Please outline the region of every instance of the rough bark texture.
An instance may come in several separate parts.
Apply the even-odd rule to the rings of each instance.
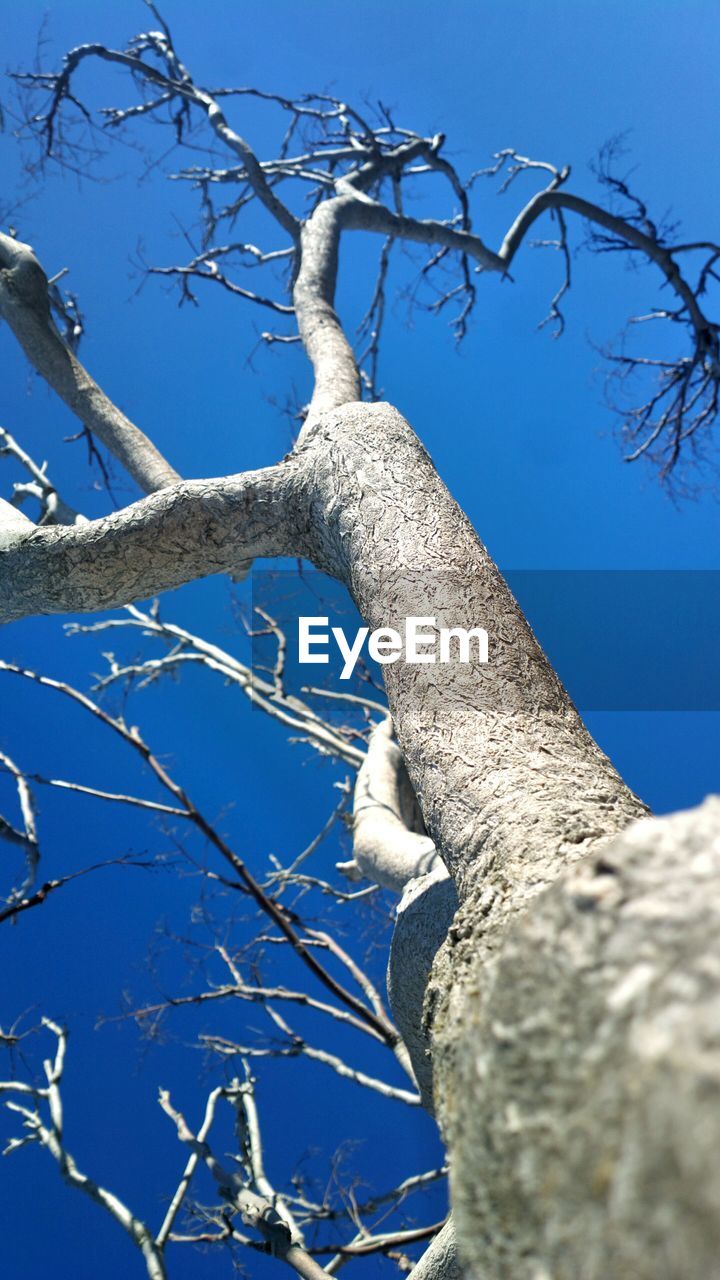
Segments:
[[[297,468],[289,464],[216,480],[180,482],[105,518],[75,526],[39,528],[18,516],[6,503],[0,507],[0,623],[29,615],[71,611],[94,611],[129,603],[212,573],[237,571],[256,556],[292,554],[295,549],[293,509]]]
[[[438,627],[485,627],[490,636],[490,664],[418,665],[399,661],[384,670],[395,730],[429,832],[463,896],[481,879],[485,887],[491,873],[504,882],[527,881],[534,892],[554,878],[558,866],[647,810],[627,788],[587,732],[533,636],[506,584],[467,520],[442,483],[425,449],[400,414],[389,405],[351,405],[323,414],[301,448],[313,473],[306,485],[305,552],[317,565],[345,581],[368,627],[393,626],[402,633],[407,616],[434,616]]]
[[[495,254],[468,227],[413,219],[370,198],[379,180],[420,159],[435,169],[443,139],[404,138],[392,149],[361,144],[357,168],[340,173],[303,225],[280,201],[248,143],[231,129],[217,103],[170,59],[171,79],[130,53],[87,44],[66,58],[60,85],[86,56],[107,59],[201,107],[217,137],[243,164],[249,185],[295,246],[294,306],[299,332],[316,377],[312,403],[296,449],[280,466],[236,477],[182,483],[146,437],[116,409],[63,345],[50,319],[46,278],[29,247],[0,235],[0,310],[38,371],[117,457],[151,497],[103,520],[62,528],[36,528],[0,502],[0,620],[65,610],[95,610],[129,602],[210,573],[236,571],[257,555],[302,555],[347,585],[368,627],[404,629],[406,617],[434,618],[433,627],[486,628],[491,660],[441,666],[400,661],[384,667],[390,708],[402,760],[384,728],[376,736],[357,793],[355,867],[403,893],[389,967],[392,1002],[426,1105],[433,1104],[449,1146],[459,1249],[474,1277],[521,1280],[703,1280],[718,1273],[720,1177],[720,948],[720,803],[667,820],[632,823],[646,813],[585,729],[494,564],[402,415],[387,404],[361,404],[358,368],[334,305],[342,233],[362,230],[461,251],[485,270],[504,272],[542,210],[574,212],[618,236],[657,264],[686,309],[699,352],[717,351],[717,339],[667,251],[654,237],[560,189],[568,173],[555,170],[548,189],[527,203]],[[447,1226],[416,1269],[417,1280],[457,1280],[453,1227]],[[421,809],[421,824],[408,797],[404,767]]]
[[[635,823],[596,854],[575,865],[499,938],[478,913],[473,919],[474,954],[460,985],[446,963],[436,969],[434,984],[454,989],[442,1025],[435,1024],[436,1092],[453,1156],[453,1201],[461,1247],[476,1276],[566,1280],[631,1277],[635,1280],[705,1280],[718,1274],[720,1227],[720,801],[713,799],[691,812]]]
[[[434,1239],[412,1272],[413,1280],[463,1280],[465,1273],[457,1257],[455,1226],[451,1218]]]

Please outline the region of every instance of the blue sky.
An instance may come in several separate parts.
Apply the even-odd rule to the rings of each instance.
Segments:
[[[366,3],[361,11],[336,1],[195,4],[172,0],[165,6],[180,52],[201,82],[251,84],[289,94],[328,88],[351,100],[382,99],[397,108],[397,120],[429,135],[441,129],[458,168],[472,172],[503,145],[574,168],[573,190],[594,194],[588,163],[606,139],[627,131],[635,182],[653,212],[673,211],[688,238],[717,237],[718,171],[711,149],[720,25],[712,3],[570,3]],[[380,374],[385,393],[407,416],[502,569],[711,569],[720,570],[717,501],[709,494],[675,505],[643,467],[622,464],[593,346],[615,337],[628,315],[655,305],[658,283],[650,271],[629,272],[618,260],[578,256],[562,341],[536,329],[559,278],[555,257],[526,249],[517,260],[513,284],[481,280],[476,321],[459,352],[444,321],[417,312],[409,325],[401,296],[391,306]],[[116,147],[88,183],[50,169],[40,189],[26,183],[20,164],[7,91],[1,204],[50,273],[66,266],[88,321],[83,357],[95,377],[186,476],[218,474],[271,463],[290,445],[290,426],[271,401],[307,393],[308,373],[298,352],[255,350],[267,318],[208,287],[198,308],[177,309],[175,296],[138,273],[137,260],[170,263],[188,252],[178,227],[193,224],[193,200],[130,147]],[[192,1040],[202,1021],[191,1016],[164,1043],[142,1046],[127,1022],[92,1030],[98,1013],[117,1013],[123,989],[140,1001],[181,982],[182,954],[166,935],[188,935],[197,883],[188,876],[123,869],[82,880],[0,935],[3,970],[2,1026],[27,1008],[68,1020],[72,1030],[67,1090],[68,1140],[80,1163],[155,1221],[182,1158],[155,1101],[157,1083],[170,1087],[189,1115],[197,1114],[208,1075]],[[220,684],[196,672],[177,685],[149,690],[132,701],[132,717],[252,865],[263,867],[270,851],[293,855],[312,837],[335,802],[337,771],[320,765]],[[377,1189],[439,1159],[431,1121],[331,1081],[328,1089],[298,1061],[264,1068],[260,1094],[278,1179],[311,1147],[320,1170],[344,1135],[357,1143],[348,1159]],[[62,1185],[44,1153],[29,1150],[1,1167],[0,1214],[8,1275],[23,1280],[54,1274],[112,1279],[142,1271],[116,1227]],[[588,715],[589,725],[631,785],[660,812],[693,803],[718,786],[720,727],[718,714],[602,712]],[[0,688],[0,744],[26,768],[116,789],[149,785],[123,751],[53,696],[6,680]],[[108,509],[78,445],[64,444],[74,421],[28,370],[7,332],[2,333],[1,421],[37,458],[45,458],[61,492],[90,514]],[[127,851],[172,852],[172,839],[130,812],[43,794],[40,821],[47,876]],[[142,4],[72,0],[46,5],[30,0],[14,10],[4,35],[4,62],[13,69],[30,65],[45,10],[48,62],[85,39],[120,44],[147,23]],[[103,637],[64,638],[60,619],[14,624],[2,636],[2,654],[85,687],[102,664]],[[165,615],[244,653],[226,584],[212,581],[185,588],[166,602]],[[344,246],[339,297],[343,316],[358,316],[367,297],[372,246],[358,241]],[[531,188],[518,185],[501,198],[490,185],[475,188],[477,230],[495,244]],[[371,911],[341,921],[359,955],[372,942],[372,966],[380,977],[387,930]],[[277,117],[244,104],[232,118],[262,154],[277,139]],[[116,71],[94,67],[83,82],[92,103],[130,102],[131,90]],[[180,1251],[170,1260],[173,1278],[224,1273]],[[436,1197],[417,1211],[422,1222],[443,1211]],[[327,871],[339,850],[329,841],[317,864]],[[164,135],[137,131],[149,146],[167,147]],[[119,476],[118,499],[132,501],[134,490]],[[271,1264],[252,1260],[252,1275],[271,1274]],[[361,1045],[355,1060],[370,1070]]]

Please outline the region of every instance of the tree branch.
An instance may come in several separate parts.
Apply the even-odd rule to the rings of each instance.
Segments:
[[[43,1018],[42,1024],[57,1037],[56,1057],[43,1063],[48,1086],[36,1089],[15,1081],[0,1082],[0,1093],[16,1093],[33,1098],[35,1109],[10,1101],[5,1106],[23,1117],[28,1137],[12,1140],[4,1154],[8,1154],[29,1142],[36,1141],[46,1148],[55,1160],[65,1181],[101,1206],[123,1229],[142,1253],[149,1280],[166,1280],[166,1273],[162,1252],[146,1225],[115,1195],[81,1172],[63,1142],[63,1111],[60,1091],[67,1041],[67,1033],[47,1018]],[[42,1121],[38,1104],[46,1102],[50,1115],[49,1125]]]
[[[176,483],[180,478],[147,437],[112,403],[61,338],[51,318],[47,278],[31,247],[0,232],[0,315],[10,327],[30,362],[84,425],[120,462],[144,492],[150,493]]]
[[[15,458],[31,477],[27,483],[15,483],[13,487],[14,493],[12,505],[18,505],[28,497],[38,499],[42,514],[38,524],[70,524],[83,523],[85,518],[64,502],[54,486],[47,477],[45,462],[39,467],[8,431],[0,427],[0,455]]]
[[[28,521],[19,528],[9,522],[20,514],[6,504],[0,507],[0,539],[7,514],[9,529],[4,550],[0,550],[0,621],[8,621],[32,614],[98,610],[118,606],[214,573],[236,571],[256,556],[294,554],[296,549],[292,503],[298,470],[296,461],[216,480],[182,482],[106,517],[80,525],[58,528],[36,528]]]
[[[417,824],[419,814],[399,748],[392,738],[392,723],[389,716],[373,729],[369,740],[367,756],[358,773],[354,796],[353,823],[353,858],[359,872],[366,878],[401,894],[409,881],[443,866],[430,837],[415,830],[409,824],[412,816]]]

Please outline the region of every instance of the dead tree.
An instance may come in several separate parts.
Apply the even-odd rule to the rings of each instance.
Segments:
[[[694,444],[701,449],[716,417],[720,379],[717,324],[705,312],[720,250],[714,242],[672,244],[623,181],[602,170],[620,211],[572,194],[569,170],[503,150],[492,169],[509,183],[529,169],[546,183],[516,214],[497,248],[487,245],[472,222],[472,186],[443,155],[444,136],[419,137],[380,107],[377,120],[326,94],[293,100],[247,87],[204,88],[182,62],[166,23],[149,3],[157,28],[138,35],[121,51],[90,43],[70,51],[59,71],[20,77],[34,103],[27,117],[48,158],[77,163],[79,139],[96,127],[82,101],[82,75],[97,62],[124,68],[139,94],[132,106],[105,111],[105,133],[154,115],[170,122],[178,139],[208,137],[212,156],[176,175],[199,190],[206,229],[202,250],[188,263],[168,268],[189,300],[203,277],[272,312],[280,327],[266,342],[300,341],[314,371],[314,389],[296,445],[278,465],[234,476],[183,482],[146,435],[110,402],[61,337],[51,317],[47,277],[30,247],[6,235],[0,239],[0,312],[36,369],[149,496],[101,520],[36,526],[12,504],[2,504],[2,618],[123,606],[210,573],[245,573],[255,556],[301,556],[346,585],[368,627],[397,627],[412,614],[471,629],[480,617],[494,641],[491,679],[476,665],[387,667],[386,686],[396,745],[381,722],[365,762],[386,802],[372,815],[358,795],[356,866],[379,876],[384,861],[397,888],[399,859],[408,867],[391,956],[392,1002],[423,1098],[434,1106],[450,1153],[452,1197],[461,1257],[469,1275],[523,1277],[627,1276],[700,1280],[712,1272],[718,1252],[718,980],[718,807],[654,822],[593,742],[480,540],[451,497],[407,421],[390,405],[373,401],[389,256],[398,242],[429,246],[423,279],[451,265],[457,274],[437,305],[455,307],[461,337],[483,275],[508,276],[539,217],[551,215],[565,275],[549,311],[559,327],[570,268],[569,223],[585,223],[592,248],[638,255],[657,273],[668,303],[652,312],[687,344],[675,358],[619,353],[619,369],[655,378],[653,388],[625,417],[628,457],[652,456],[667,479]],[[340,250],[360,232],[381,236],[378,279],[369,307],[364,350],[354,352],[334,305]],[[249,94],[281,110],[287,127],[276,157],[263,162],[233,124]],[[444,218],[418,219],[405,212],[405,190],[431,176],[445,180],[453,211]],[[224,238],[250,202],[260,204],[274,236],[270,249]],[[448,1275],[457,1266],[447,1227],[418,1268],[418,1275]],[[286,292],[249,288],[245,268],[287,266]],[[179,1133],[204,1158],[197,1137],[167,1103]],[[422,816],[422,830],[409,817],[404,770]],[[683,268],[701,254],[697,279]]]

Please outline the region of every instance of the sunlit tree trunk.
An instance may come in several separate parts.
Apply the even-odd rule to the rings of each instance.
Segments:
[[[141,598],[209,573],[244,571],[255,556],[299,555],[346,585],[367,626],[403,628],[407,616],[434,618],[436,627],[485,627],[490,638],[490,664],[426,665],[400,660],[384,668],[395,746],[386,725],[379,728],[356,794],[355,868],[402,893],[391,963],[392,1001],[425,1103],[435,1109],[451,1158],[453,1203],[461,1260],[481,1280],[590,1280],[631,1275],[639,1280],[707,1280],[720,1253],[720,1106],[719,814],[716,806],[654,822],[595,744],[540,649],[505,582],[408,423],[392,405],[362,403],[359,370],[334,307],[340,237],[362,230],[461,251],[487,271],[505,271],[533,221],[548,207],[581,214],[648,255],[687,306],[697,343],[707,342],[708,324],[667,252],[643,232],[562,191],[565,171],[518,216],[496,254],[467,228],[408,218],[367,195],[381,179],[419,157],[436,166],[442,138],[405,141],[390,155],[371,148],[302,225],[271,190],[246,142],[230,129],[215,102],[175,70],[170,82],[129,54],[101,54],[192,102],[245,167],[248,182],[294,248],[294,316],[314,372],[315,390],[297,446],[277,467],[216,480],[179,482],[172,467],[59,348],[32,250],[2,238],[0,306],[33,364],[136,477],[149,496],[104,520],[38,529],[5,503],[0,583],[3,619],[67,610],[97,610]],[[418,1276],[451,1279],[459,1266],[449,1227],[418,1268]]]

